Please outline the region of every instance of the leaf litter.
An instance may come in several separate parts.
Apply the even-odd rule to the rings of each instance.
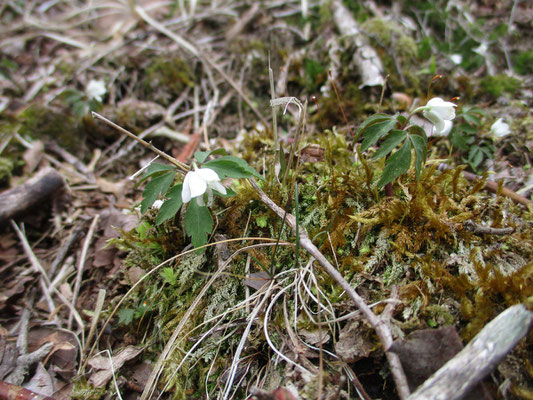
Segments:
[[[0,80],[0,181],[5,189],[16,187],[34,172],[51,165],[67,180],[67,192],[18,215],[19,237],[7,223],[0,233],[0,273],[5,283],[0,290],[0,369],[3,381],[21,359],[14,343],[25,335],[18,327],[25,310],[31,310],[30,353],[46,345],[46,356],[33,360],[19,385],[28,385],[46,395],[98,399],[126,394],[134,398],[317,398],[396,398],[401,392],[386,357],[389,351],[341,288],[300,245],[299,236],[308,233],[314,245],[385,323],[396,341],[453,326],[465,345],[502,311],[531,297],[532,250],[531,193],[531,71],[524,62],[532,53],[524,44],[532,34],[524,2],[508,2],[510,7],[470,5],[409,3],[402,6],[297,1],[248,6],[240,3],[179,2],[174,6],[148,1],[127,4],[117,1],[78,3],[10,1],[1,6]],[[197,150],[222,148],[246,161],[265,181],[261,190],[287,213],[277,217],[244,180],[232,183],[237,196],[215,201],[207,231],[172,208],[163,218],[149,206],[176,181],[174,175],[165,177],[151,202],[142,193],[148,185],[127,180],[155,155],[92,117],[87,112],[95,111],[186,164]],[[412,169],[408,141],[394,155],[404,161],[396,171],[381,156],[387,139],[363,141],[363,154],[350,137],[371,114],[402,112],[399,93],[404,103],[423,103],[435,95],[448,99],[459,95],[463,116],[448,138],[429,138],[427,165],[419,166],[420,150],[414,140],[416,167]],[[506,398],[530,398],[532,390],[530,335],[482,383],[493,397],[498,391]],[[317,96],[317,102],[278,117],[279,151],[267,116],[269,100],[276,95],[296,98],[303,107],[306,97]],[[195,257],[185,228],[188,224],[206,242],[217,232],[226,243],[225,256],[216,244]],[[499,139],[490,138],[490,125],[501,116],[510,124],[511,134]],[[470,183],[459,169],[437,169],[443,159],[480,176]],[[437,369],[439,355],[422,335],[422,352]],[[525,205],[513,204],[503,185],[489,182],[504,177],[506,186],[526,199]],[[96,352],[109,350],[101,372],[91,369]],[[474,104],[487,111],[472,118],[465,108]],[[393,182],[394,197],[385,197],[379,187]],[[90,82],[103,82],[96,96],[89,94]],[[273,65],[274,93],[269,88],[268,61]],[[215,155],[206,163],[225,167],[224,158]],[[293,215],[303,230],[288,230]],[[33,333],[44,329],[38,341],[32,342]],[[131,357],[121,357],[126,349],[136,349]],[[24,251],[22,242],[29,242],[32,252]],[[120,361],[112,371],[108,359]],[[400,358],[409,378],[409,363]]]

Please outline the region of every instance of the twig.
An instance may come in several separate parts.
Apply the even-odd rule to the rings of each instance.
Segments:
[[[533,201],[526,198],[514,192],[507,188],[503,187],[501,193],[517,203],[523,204],[525,206],[533,206]],[[498,184],[493,181],[485,181],[485,188],[494,193],[498,193]],[[467,180],[472,181],[482,178],[474,174],[463,170],[463,175]],[[439,170],[446,170],[454,168],[444,163],[440,163],[438,167]]]
[[[299,226],[299,239],[300,245],[308,251],[321,265],[326,271],[341,287],[355,303],[375,330],[380,339],[391,369],[392,374],[395,382],[399,397],[405,400],[409,395],[409,390],[407,382],[399,357],[388,350],[393,341],[391,332],[389,328],[381,318],[375,315],[363,299],[326,258],[310,240],[307,231],[303,228]],[[262,190],[253,179],[247,179],[258,193],[260,200],[281,218],[285,218],[287,223],[292,230],[296,232],[296,221],[294,216],[282,209],[269,198]]]
[[[82,358],[89,348],[91,341],[96,331],[97,325],[103,306],[106,294],[106,289],[99,289],[98,295],[96,303],[95,308],[91,322],[90,329],[85,343],[83,347]],[[80,360],[80,368],[85,364]],[[78,374],[83,373],[79,369]]]
[[[513,233],[514,229],[513,227],[501,228],[496,228],[480,225],[471,220],[468,220],[463,223],[463,228],[467,231],[477,234],[505,235]]]
[[[484,327],[469,344],[428,379],[410,396],[407,400],[453,400],[462,398],[468,391],[495,368],[498,364],[528,333],[533,322],[533,314],[522,303],[511,307],[504,311]]]
[[[179,45],[195,56],[199,58],[200,60],[214,69],[224,78],[243,99],[261,121],[265,127],[269,125],[266,120],[248,97],[236,83],[236,82],[225,73],[220,66],[209,58],[199,52],[192,44],[169,30],[161,24],[149,16],[142,7],[136,5],[135,11],[145,22],[176,42]]]
[[[97,224],[101,215],[97,214],[93,219],[86,237],[84,243],[80,257],[78,265],[76,279],[72,297],[72,303],[74,307],[75,307],[81,284],[83,270],[87,255],[90,243],[94,234]],[[68,321],[68,328],[70,331],[72,323],[73,315],[71,310]]]
[[[53,346],[53,343],[46,343],[32,353],[28,353],[27,337],[28,335],[29,321],[31,312],[29,307],[32,305],[25,307],[21,316],[16,346],[19,354],[16,363],[15,369],[9,374],[5,380],[8,383],[16,385],[21,385],[29,369],[33,364],[41,360],[49,353]],[[30,300],[32,303],[32,296],[30,295]]]
[[[189,167],[183,163],[180,162],[154,146],[125,129],[109,120],[101,115],[93,111],[91,114],[93,118],[98,119],[102,121],[113,128],[135,140],[144,146],[165,159],[179,168],[183,172],[187,172],[189,169]]]

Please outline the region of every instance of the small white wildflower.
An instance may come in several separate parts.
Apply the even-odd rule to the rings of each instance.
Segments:
[[[105,86],[105,82],[102,80],[91,80],[87,85],[85,90],[87,95],[90,99],[92,99],[96,100],[101,103],[102,102],[102,98],[106,93],[107,91]]]
[[[450,55],[450,57],[451,61],[456,65],[457,65],[461,64],[463,59],[462,55],[458,54],[454,54]]]
[[[433,123],[434,127],[433,131],[436,136],[443,136],[449,133],[453,124],[451,121],[455,118],[455,109],[456,105],[453,103],[445,101],[438,97],[436,97],[429,100],[425,107],[421,107],[424,117]]]
[[[193,164],[194,170],[187,173],[183,182],[182,195],[183,203],[188,203],[192,198],[196,198],[199,205],[203,205],[202,195],[207,192],[210,202],[212,198],[212,191],[215,190],[222,194],[226,194],[226,188],[220,183],[220,179],[217,173],[213,170],[209,168],[197,168],[195,164]]]
[[[160,209],[163,204],[163,201],[158,199],[159,200],[155,200],[151,207],[155,209]]]
[[[511,133],[510,129],[508,124],[504,122],[502,118],[498,118],[493,124],[490,129],[491,132],[495,137],[500,138],[505,136]]]

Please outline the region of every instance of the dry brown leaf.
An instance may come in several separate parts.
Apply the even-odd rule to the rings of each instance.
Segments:
[[[368,328],[360,321],[351,321],[342,329],[338,341],[335,346],[336,353],[344,362],[353,362],[366,357],[370,354],[372,347],[372,343],[369,337],[370,333]]]
[[[137,357],[144,349],[132,346],[128,346],[121,350],[111,358],[113,369],[111,366],[110,358],[106,355],[98,355],[91,358],[87,363],[94,369],[100,370],[92,375],[89,380],[89,383],[97,387],[101,387],[105,386],[115,372],[116,373],[124,364],[124,363]]]

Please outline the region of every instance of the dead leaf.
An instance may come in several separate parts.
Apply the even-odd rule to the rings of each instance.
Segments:
[[[115,182],[99,177],[96,178],[96,183],[100,190],[105,193],[109,193],[113,194],[118,198],[122,197],[124,193],[126,186],[128,183],[128,179],[123,179]]]
[[[54,392],[53,383],[52,379],[50,375],[46,370],[40,361],[37,366],[36,371],[34,375],[27,384],[24,385],[24,388],[40,394],[47,396],[51,396]]]
[[[247,278],[245,279],[244,284],[256,290],[260,290],[266,283],[270,282],[270,277],[266,272],[262,271],[258,272],[249,274]]]
[[[335,346],[336,353],[344,362],[353,362],[366,357],[370,354],[372,347],[372,343],[369,337],[370,333],[368,328],[360,321],[355,320],[347,323],[341,331],[340,334],[339,339]]]
[[[326,344],[330,340],[330,336],[324,327],[321,331],[317,330],[312,331],[304,329],[300,329],[298,332],[299,335],[303,337],[305,342],[316,347],[322,345]]]
[[[87,363],[94,369],[100,370],[92,375],[89,380],[89,383],[97,387],[101,387],[105,386],[115,372],[116,373],[124,364],[124,363],[137,357],[143,350],[143,348],[139,348],[132,346],[128,346],[121,350],[110,359],[107,355],[98,355],[91,358]],[[110,368],[112,364],[113,368]]]

